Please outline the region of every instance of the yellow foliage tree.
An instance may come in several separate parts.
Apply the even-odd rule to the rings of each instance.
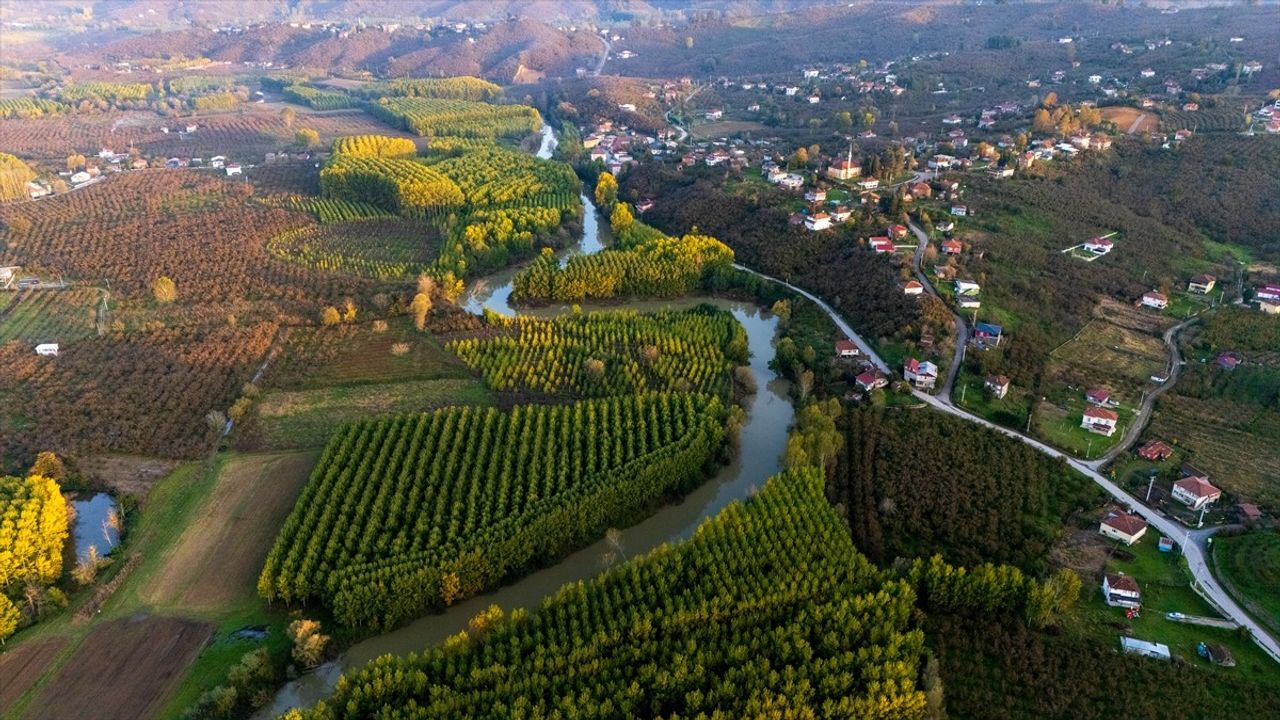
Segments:
[[[613,205],[617,200],[618,185],[615,177],[610,172],[604,172],[600,174],[594,193],[595,201],[597,206],[606,209],[611,209]]]
[[[337,326],[341,321],[341,315],[337,309],[332,306],[328,306],[323,311],[321,317],[322,324],[325,326]]]
[[[156,301],[162,303],[169,303],[175,301],[177,297],[176,286],[172,279],[166,276],[162,276],[155,279],[152,283],[152,289],[153,295]]]
[[[60,577],[62,570],[62,551],[68,536],[69,515],[66,503],[55,480],[41,476],[33,475],[27,478],[7,477],[0,478],[0,589],[26,583],[50,584]]]

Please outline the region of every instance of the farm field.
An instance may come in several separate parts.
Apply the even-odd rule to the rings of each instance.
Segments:
[[[241,432],[246,435],[238,442],[252,449],[321,448],[341,425],[371,417],[411,412],[422,412],[452,405],[493,405],[495,397],[480,381],[470,378],[441,378],[439,379],[393,381],[355,385],[339,385],[301,390],[277,390],[265,392],[258,402],[251,422]]]
[[[407,133],[397,132],[367,113],[357,110],[317,113],[299,110],[292,128],[287,126],[277,111],[248,107],[242,112],[203,115],[175,120],[147,111],[111,112],[69,115],[30,121],[0,119],[0,137],[5,137],[5,150],[24,158],[61,163],[71,151],[93,156],[105,147],[121,153],[134,146],[144,155],[158,158],[179,157],[208,157],[219,154],[243,162],[262,162],[267,151],[296,150],[295,131],[302,126],[316,130],[323,145],[338,137],[372,132],[409,137]],[[190,122],[200,126],[195,133],[179,136],[177,130]],[[170,133],[163,133],[161,127],[169,127]]]
[[[778,131],[753,121],[741,121],[728,120],[694,124],[689,132],[694,139],[703,140],[730,136],[747,133],[773,133]]]
[[[111,718],[120,720],[145,719],[154,717],[212,632],[214,627],[206,623],[174,618],[144,617],[117,620],[100,625],[85,639],[76,652],[29,704],[23,717],[27,720],[41,720],[45,718]],[[128,682],[121,675],[122,669],[127,669]]]
[[[16,340],[28,344],[51,342],[61,343],[92,336],[96,331],[96,316],[100,293],[96,288],[76,287],[65,290],[41,290],[28,292],[0,318],[0,344]],[[8,295],[0,295],[0,301],[9,301]]]
[[[331,327],[305,327],[292,329],[281,354],[263,379],[265,388],[290,390],[324,388],[334,385],[365,384],[413,380],[470,379],[475,375],[433,334],[416,331],[410,317],[387,319],[385,332],[378,332],[370,323],[348,324]],[[479,320],[470,315],[450,316],[446,322],[457,322],[461,328],[479,328]]]
[[[1059,383],[1079,388],[1106,387],[1119,396],[1125,405],[1138,405],[1144,390],[1154,387],[1149,377],[1164,374],[1167,368],[1168,357],[1167,350],[1159,338],[1094,318],[1080,331],[1077,336],[1052,352],[1046,374]]]
[[[279,525],[288,513],[317,458],[313,452],[232,456],[221,465],[213,491],[203,504],[195,521],[188,525],[175,545],[168,551],[160,568],[139,590],[142,600],[150,605],[175,608],[201,613],[238,605],[253,600],[257,575]]]
[[[0,715],[6,716],[11,706],[37,682],[45,673],[49,665],[65,645],[65,638],[52,637],[25,643],[0,653],[0,677],[4,677],[4,682],[0,684]]]
[[[1247,607],[1250,612],[1274,632],[1280,631],[1280,534],[1272,530],[1262,530],[1240,535],[1220,535],[1213,537],[1212,556],[1215,569],[1223,580],[1229,584],[1232,594]]]
[[[1268,507],[1280,507],[1280,415],[1276,410],[1262,410],[1254,406],[1227,401],[1198,399],[1181,395],[1176,390],[1161,397],[1153,414],[1150,432],[1153,436],[1170,439],[1189,452],[1189,461],[1209,474],[1211,482],[1230,493]]]
[[[267,246],[272,255],[282,260],[298,264],[309,269],[333,273],[346,273],[385,280],[413,278],[428,270],[436,254],[439,232],[432,226],[424,222],[370,219],[330,223],[286,231],[268,241]]]
[[[203,417],[212,409],[229,407],[268,349],[278,328],[272,323],[230,327],[225,325],[208,330],[174,329],[135,332],[119,337],[94,337],[64,345],[59,358],[40,357],[18,344],[0,345],[0,408],[0,466],[25,466],[37,452],[53,446],[68,455],[114,453],[150,455],[165,458],[191,457],[208,450],[211,432]],[[31,414],[31,408],[40,408],[38,416]]]
[[[1101,115],[1104,120],[1114,123],[1120,132],[1131,134],[1139,134],[1156,131],[1160,119],[1153,113],[1144,112],[1135,108],[1119,106],[1101,108]]]

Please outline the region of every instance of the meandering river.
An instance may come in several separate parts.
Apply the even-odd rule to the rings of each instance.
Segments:
[[[639,556],[661,545],[687,538],[701,523],[734,501],[747,497],[780,469],[788,429],[794,416],[786,382],[769,367],[778,330],[778,319],[754,304],[703,297],[664,301],[635,301],[613,306],[643,311],[686,308],[705,302],[728,310],[745,328],[751,353],[749,366],[759,391],[742,402],[747,413],[736,457],[710,480],[675,504],[666,505],[641,523],[621,530],[619,542],[624,560]],[[457,604],[442,613],[425,616],[401,628],[357,643],[335,660],[285,686],[257,717],[265,720],[295,707],[309,706],[329,696],[340,675],[384,654],[402,655],[423,650],[466,628],[469,619],[493,603],[509,612],[516,608],[536,609],[540,602],[566,583],[590,579],[607,567],[606,557],[616,553],[616,546],[602,541],[569,556],[553,566],[534,573],[494,591]],[[489,309],[509,316],[516,312],[510,304],[512,270],[506,270],[475,284],[465,299],[465,306],[471,313]],[[597,252],[609,243],[608,225],[584,192],[582,198],[585,211],[582,237],[573,247],[560,251],[560,257]],[[550,158],[557,140],[549,127],[544,126],[538,157]],[[566,312],[568,305],[528,311],[541,317]]]

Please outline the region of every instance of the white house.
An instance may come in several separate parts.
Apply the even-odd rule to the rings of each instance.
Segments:
[[[868,191],[877,189],[880,183],[878,179],[873,177],[869,177],[858,182],[858,186],[861,190]]]
[[[80,171],[71,175],[69,179],[73,185],[78,185],[86,183],[90,180],[92,176],[88,172]]]
[[[1168,304],[1168,298],[1162,293],[1155,291],[1150,291],[1143,295],[1141,301],[1142,306],[1157,309],[1165,309]]]
[[[920,361],[914,358],[909,358],[904,364],[903,377],[918,388],[931,389],[936,385],[938,375],[938,368],[934,363],[927,361]]]
[[[980,284],[972,280],[962,279],[957,279],[954,284],[955,292],[956,295],[977,295],[980,291]]]
[[[961,217],[966,217],[968,214],[968,210],[967,206],[961,205],[953,205],[950,209],[950,214],[954,216]]]
[[[1113,241],[1100,237],[1095,237],[1085,242],[1083,246],[1085,250],[1098,255],[1102,255],[1108,253],[1113,249],[1114,245]]]
[[[242,174],[242,168],[240,164],[234,163],[225,166],[225,172],[227,176],[234,176]]]
[[[1139,584],[1130,576],[1119,574],[1105,574],[1102,585],[1102,593],[1107,604],[1114,607],[1137,608],[1141,606],[1141,594]]]
[[[1090,406],[1083,412],[1081,427],[1094,433],[1109,437],[1114,434],[1119,417],[1116,412],[1100,407]]]
[[[1208,274],[1199,274],[1194,276],[1189,280],[1188,287],[1188,291],[1200,294],[1207,294],[1212,291],[1216,283],[1216,277]]]
[[[1008,377],[1001,375],[997,376],[989,376],[985,379],[984,388],[998,398],[1003,398],[1006,396],[1010,386],[1010,381]]]
[[[36,345],[35,351],[38,355],[45,356],[59,356],[59,344],[55,343],[44,343]]]
[[[808,190],[805,194],[805,200],[810,203],[816,203],[825,202],[827,198],[827,192],[823,189],[815,189]]]
[[[1255,298],[1261,301],[1265,301],[1280,302],[1280,285],[1270,284],[1257,288],[1255,292]]]
[[[1174,483],[1172,493],[1173,497],[1186,505],[1192,510],[1198,510],[1217,501],[1221,495],[1221,490],[1217,488],[1201,477],[1188,477]]]
[[[1139,516],[1129,513],[1111,513],[1101,521],[1099,531],[1101,535],[1120,541],[1128,545],[1132,545],[1143,537],[1147,529],[1147,523]]]
[[[923,285],[917,280],[912,279],[900,284],[901,285],[903,293],[907,295],[918,296],[923,294]]]
[[[704,118],[709,121],[713,121],[720,120],[723,116],[723,111],[720,109],[713,109],[705,112]]]
[[[856,344],[852,340],[842,339],[835,342],[835,349],[837,357],[844,358],[848,358],[855,357],[859,354],[859,350]]]
[[[831,220],[829,215],[823,212],[819,212],[808,216],[805,219],[806,228],[811,231],[817,231],[826,230],[831,227]]]

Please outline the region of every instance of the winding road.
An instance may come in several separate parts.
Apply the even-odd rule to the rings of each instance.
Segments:
[[[951,311],[955,324],[955,348],[948,372],[939,395],[948,399],[952,397],[955,380],[958,374],[969,338],[969,327],[963,318],[952,309]],[[913,270],[917,279],[924,287],[926,292],[935,297],[939,297],[935,288],[922,270],[922,259],[929,242],[928,234],[912,221],[908,220],[908,226],[917,238],[917,245],[913,258]]]
[[[995,424],[955,406],[949,394],[936,396],[917,390],[912,392],[916,398],[937,410],[980,425],[1020,441],[1053,458],[1060,459],[1107,491],[1117,502],[1132,509],[1163,535],[1180,541],[1181,550],[1193,577],[1192,587],[1225,617],[1247,628],[1254,641],[1276,661],[1280,663],[1280,644],[1244,611],[1214,578],[1207,563],[1206,539],[1212,534],[1212,530],[1191,531],[1158,511],[1144,505],[1098,471],[1115,453],[1122,452],[1137,435],[1133,428],[1140,428],[1150,413],[1154,398],[1174,384],[1181,365],[1181,358],[1176,348],[1176,334],[1195,319],[1189,319],[1165,332],[1165,341],[1172,349],[1170,374],[1165,383],[1151,393],[1138,418],[1115,451],[1097,460],[1083,461],[1022,433]],[[821,298],[802,288],[735,263],[734,267],[779,284],[812,301],[827,314],[840,331],[852,340],[872,363],[883,372],[889,372],[888,365],[839,313]],[[953,368],[947,384],[951,384],[957,362],[953,359]],[[961,352],[963,345],[958,345],[957,358]],[[918,237],[920,231],[913,225]]]

